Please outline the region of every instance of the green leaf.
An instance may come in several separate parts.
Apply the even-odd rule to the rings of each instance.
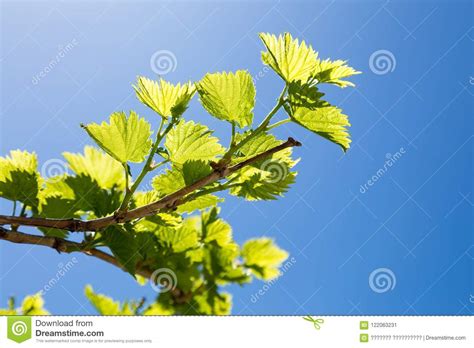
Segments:
[[[184,220],[182,224],[176,229],[172,228],[160,228],[155,234],[163,247],[169,248],[172,252],[176,253],[180,253],[190,249],[196,248],[198,247],[199,239],[197,221],[195,218],[189,218]]]
[[[103,235],[108,246],[121,265],[134,277],[135,269],[138,256],[138,246],[135,237],[134,232],[130,231],[119,225],[113,225],[106,228]]]
[[[204,108],[212,115],[219,119],[238,124],[242,128],[251,125],[253,120],[253,115],[252,111],[255,104],[255,87],[251,75],[246,71],[240,70],[235,73],[220,73],[206,74],[202,80],[197,85],[197,89],[200,96],[200,100]]]
[[[201,210],[216,206],[219,203],[224,201],[224,199],[211,194],[207,194],[196,198],[185,203],[177,207],[177,212],[181,214],[184,213],[191,213],[197,210]]]
[[[319,60],[312,74],[312,78],[316,79],[317,83],[328,83],[336,85],[342,88],[350,86],[356,86],[351,82],[342,79],[358,74],[362,73],[354,69],[346,64],[346,61],[340,60],[332,61],[327,59],[325,60]]]
[[[38,201],[39,183],[40,177],[37,168],[38,164],[36,154],[18,150],[14,150],[10,152],[9,156],[4,157],[0,157],[0,196],[9,200],[15,201],[19,201],[31,207],[36,208]]]
[[[147,231],[151,232],[156,230],[159,226],[171,227],[175,227],[179,225],[182,221],[182,217],[178,214],[174,212],[163,212],[155,215],[151,216],[141,219],[134,225],[136,231],[140,232]],[[148,191],[146,192],[136,192],[133,197],[134,207],[140,207],[152,203],[158,200],[160,196],[157,191]]]
[[[135,112],[131,111],[128,119],[124,112],[119,112],[113,113],[110,117],[110,123],[103,122],[100,125],[95,123],[83,126],[88,133],[101,148],[111,156],[121,163],[134,162],[138,163],[143,161],[150,150],[152,143],[150,137],[151,133],[151,126],[144,118],[140,118]]]
[[[100,315],[133,315],[132,311],[131,311],[129,306],[126,304],[121,305],[120,302],[114,300],[106,295],[95,293],[90,285],[85,286],[85,294],[88,299]]]
[[[349,134],[346,128],[350,126],[347,115],[343,114],[341,109],[333,106],[324,106],[326,107],[317,108],[313,110],[303,107],[299,108],[293,113],[292,117],[295,122],[323,137],[341,146],[345,152],[349,149],[351,141],[349,137]]]
[[[170,168],[172,169],[168,169],[163,173],[154,177],[152,180],[152,184],[153,188],[157,191],[158,197],[162,197],[175,192],[186,186],[182,171],[176,165]]]
[[[210,166],[206,163],[202,161],[187,161],[183,166],[175,165],[170,169],[167,169],[164,173],[154,177],[152,181],[152,186],[157,192],[159,197],[171,194],[191,184],[210,173]],[[190,213],[196,210],[200,210],[217,205],[217,203],[224,200],[210,194],[207,194],[196,198],[178,206],[177,211],[179,213]]]
[[[210,243],[214,241],[220,246],[224,246],[228,244],[232,241],[232,230],[231,226],[222,219],[219,219],[205,226],[205,234],[204,243]]]
[[[257,277],[264,280],[270,280],[276,277],[280,274],[279,268],[283,262],[287,259],[288,253],[276,246],[272,240],[268,238],[251,239],[245,243],[242,248],[241,255],[244,261],[245,266],[250,268],[255,275]]]
[[[40,202],[37,216],[51,218],[71,218],[76,216],[77,209],[74,203],[75,195],[72,189],[65,181],[67,175],[47,179],[45,183],[45,188],[40,193]],[[46,235],[64,238],[68,235],[68,231],[51,228],[38,228]]]
[[[219,279],[224,278],[228,273],[233,271],[239,267],[237,263],[237,259],[239,255],[239,247],[236,243],[232,242],[222,246],[207,248],[207,253],[204,264],[208,272],[216,278]]]
[[[182,169],[182,173],[186,186],[188,186],[205,177],[212,173],[213,170],[211,166],[205,162],[200,160],[191,160],[193,161],[188,161],[183,164]]]
[[[195,123],[192,121],[186,122],[182,120],[166,135],[165,145],[168,151],[170,159],[173,163],[183,164],[185,162],[191,160],[212,161],[216,160],[217,156],[222,155],[225,150],[218,142],[218,138],[212,136],[212,132],[205,126]]]
[[[21,313],[24,315],[36,316],[43,315],[50,315],[50,313],[43,308],[44,306],[44,301],[41,295],[41,293],[37,293],[37,294],[29,296],[26,296],[23,301],[21,307]]]
[[[273,200],[284,194],[288,190],[290,185],[295,182],[296,172],[290,171],[299,161],[291,159],[292,149],[288,148],[274,154],[271,156],[253,163],[252,165],[245,167],[235,174],[230,177],[235,186],[231,188],[230,193],[233,195],[243,197],[248,200]],[[283,143],[270,134],[261,133],[246,143],[240,150],[239,157],[235,158],[233,162],[240,162],[254,156],[264,152]]]
[[[325,94],[319,91],[317,87],[306,83],[302,83],[298,81],[299,82],[293,82],[289,84],[288,93],[288,97],[289,107],[286,103],[284,108],[291,110],[295,110],[299,107],[304,107],[312,109],[328,105],[330,104],[321,99]],[[291,114],[291,111],[288,112]]]
[[[285,108],[288,113],[294,122],[335,143],[341,146],[344,151],[348,150],[351,142],[347,128],[350,124],[347,116],[343,114],[341,109],[331,105],[325,101],[320,99],[323,95],[313,86],[298,84],[291,84],[289,90],[289,105]]]
[[[212,169],[208,164],[202,161],[187,161],[183,166],[175,165],[168,169],[163,173],[154,177],[152,181],[152,186],[158,193],[160,197],[173,193],[193,183],[203,177],[209,174]]]
[[[220,294],[215,289],[213,290],[206,291],[201,294],[194,296],[193,301],[192,310],[197,312],[194,314],[205,315],[229,315],[231,311],[232,307],[232,297],[229,293],[224,293]]]
[[[97,182],[100,187],[104,189],[110,189],[115,187],[123,191],[125,188],[125,179],[124,170],[122,166],[104,152],[91,146],[84,146],[84,154],[79,154],[64,152],[63,155],[67,161],[72,171],[78,175],[84,175],[88,176]]]
[[[283,143],[283,141],[278,139],[271,134],[261,133],[254,137],[243,145],[240,150],[239,157],[233,159],[235,163],[241,162],[271,149]],[[280,160],[288,164],[291,169],[299,160],[292,160],[292,148],[290,147],[283,150],[277,152],[270,157],[253,163],[253,167],[261,167],[262,163],[266,161],[271,158]]]
[[[143,313],[143,315],[148,316],[168,315],[172,315],[176,312],[175,311],[171,305],[168,306],[164,304],[159,302],[155,302],[150,305]]]
[[[121,191],[112,189],[108,190],[101,188],[95,180],[89,176],[82,174],[75,176],[65,175],[50,178],[46,180],[44,189],[40,193],[40,204],[38,212],[38,216],[54,218],[70,218],[82,215],[86,212],[92,217],[100,217],[108,215],[116,210],[120,204],[122,195]]]
[[[155,81],[142,77],[138,77],[137,86],[133,86],[136,92],[137,97],[141,102],[149,107],[163,117],[168,118],[169,116],[180,117],[186,109],[195,92],[195,88],[191,82],[182,85],[180,84],[174,85],[162,79]]]
[[[288,191],[290,185],[295,182],[296,174],[295,172],[290,172],[286,163],[279,161],[273,161],[271,160],[265,164],[266,170],[261,171],[250,168],[246,168],[242,171],[239,185],[230,189],[230,194],[244,198],[249,201],[260,200],[274,200]]]
[[[288,32],[278,36],[267,33],[261,33],[260,36],[268,52],[262,52],[262,60],[264,64],[268,65],[287,82],[300,81],[306,82],[311,76],[314,70],[317,66],[317,53],[303,41],[299,42],[298,39],[294,39]]]

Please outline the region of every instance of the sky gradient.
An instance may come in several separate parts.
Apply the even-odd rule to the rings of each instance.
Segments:
[[[473,243],[473,144],[472,140],[474,79],[472,1],[415,1],[208,2],[198,1],[173,3],[111,2],[2,2],[0,155],[17,148],[38,152],[41,165],[49,159],[60,159],[63,151],[79,152],[91,141],[78,124],[106,120],[112,111],[135,110],[157,127],[157,116],[136,100],[131,85],[138,75],[156,77],[156,51],[170,51],[173,64],[164,77],[172,82],[197,81],[207,72],[247,69],[255,79],[258,94],[255,115],[257,122],[270,110],[282,87],[282,81],[261,63],[259,32],[281,33],[287,31],[311,44],[322,58],[344,59],[364,73],[353,78],[357,88],[323,88],[329,101],[341,107],[350,118],[353,144],[345,155],[339,147],[295,125],[286,125],[275,132],[281,138],[292,136],[304,144],[294,152],[300,158],[297,181],[285,197],[276,201],[251,203],[227,196],[221,214],[232,226],[237,242],[263,235],[274,238],[279,246],[289,251],[293,263],[277,281],[266,286],[258,280],[244,287],[230,286],[234,299],[233,314],[472,314],[474,310]],[[5,307],[9,296],[20,298],[41,290],[63,265],[75,257],[78,263],[45,295],[46,308],[55,314],[94,314],[83,294],[85,283],[119,300],[156,296],[151,286],[140,287],[127,273],[82,255],[60,255],[49,249],[0,242],[0,307]],[[214,128],[218,136],[228,137],[227,127],[207,114],[195,98],[185,116]],[[10,214],[11,203],[0,201],[0,213]],[[388,285],[384,284],[379,272],[389,275]]]

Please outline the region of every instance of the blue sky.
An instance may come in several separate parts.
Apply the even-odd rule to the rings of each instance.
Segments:
[[[474,90],[472,4],[468,1],[407,1],[207,2],[199,1],[173,3],[105,2],[2,2],[2,10],[0,155],[17,148],[38,152],[41,163],[60,157],[63,151],[80,152],[90,141],[78,124],[106,120],[112,111],[134,109],[156,125],[157,118],[135,99],[131,86],[137,75],[156,76],[149,61],[156,51],[171,51],[176,59],[172,70],[164,78],[174,82],[200,79],[207,72],[247,69],[257,80],[256,119],[261,119],[272,106],[283,85],[277,76],[264,68],[260,60],[259,32],[281,33],[287,31],[313,45],[322,58],[345,59],[364,74],[355,77],[356,89],[324,88],[328,100],[341,107],[350,118],[353,143],[347,155],[331,143],[292,124],[276,130],[281,139],[292,136],[305,144],[295,152],[301,159],[297,181],[285,198],[271,202],[248,203],[229,197],[222,206],[222,214],[232,225],[237,242],[261,235],[270,236],[294,258],[294,264],[255,301],[251,297],[265,286],[262,282],[228,288],[234,296],[233,314],[470,314],[474,311],[473,248],[472,114]],[[46,307],[56,314],[85,314],[94,312],[82,294],[85,283],[117,299],[155,297],[151,286],[140,287],[125,273],[82,255],[60,255],[46,248],[0,244],[0,304],[4,306],[10,294],[19,298],[38,291],[52,278],[60,266],[76,257],[77,265],[61,279],[60,283],[45,294]],[[227,136],[228,129],[211,117],[194,100],[185,117],[207,124],[221,136]],[[384,269],[389,278],[389,285],[369,283],[371,273],[376,279]],[[0,202],[0,212],[10,213],[11,204]],[[53,68],[44,69],[62,52]]]

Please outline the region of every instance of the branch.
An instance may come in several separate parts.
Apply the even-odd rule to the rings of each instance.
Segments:
[[[80,252],[99,259],[115,266],[125,271],[125,268],[119,263],[115,257],[98,249],[83,249],[83,245],[80,243],[70,241],[56,237],[40,236],[9,230],[1,226],[0,227],[0,240],[4,240],[18,244],[41,245],[54,249],[59,253],[63,252],[65,253]],[[147,270],[137,268],[136,273],[146,278],[150,278],[152,273]]]
[[[31,217],[21,217],[0,215],[0,225],[8,224],[41,227],[46,227],[71,231],[72,232],[97,231],[114,224],[127,222],[136,219],[154,215],[164,209],[173,209],[187,201],[185,196],[209,184],[217,181],[230,175],[251,164],[268,157],[275,153],[290,147],[301,146],[301,143],[290,137],[287,141],[277,146],[233,166],[226,165],[220,166],[215,164],[213,172],[192,184],[149,204],[126,212],[92,220],[64,219],[55,219]]]

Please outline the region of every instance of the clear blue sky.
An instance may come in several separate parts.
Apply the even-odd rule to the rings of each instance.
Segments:
[[[302,158],[297,181],[286,197],[275,202],[248,203],[230,198],[222,205],[223,216],[232,224],[238,242],[254,236],[272,236],[297,262],[255,302],[251,297],[265,285],[259,281],[243,288],[231,287],[234,298],[233,314],[472,314],[474,306],[469,300],[474,293],[473,268],[472,119],[474,87],[472,1],[383,2],[379,1],[238,2],[142,3],[93,2],[2,2],[2,13],[0,154],[17,148],[37,151],[41,162],[59,157],[63,150],[79,152],[90,141],[78,123],[105,120],[112,111],[134,109],[156,123],[156,117],[136,100],[130,88],[137,74],[154,77],[149,60],[156,51],[169,50],[176,56],[177,68],[164,77],[174,82],[199,79],[208,71],[248,69],[252,75],[264,74],[257,79],[257,120],[270,109],[282,85],[273,72],[265,72],[259,58],[262,46],[256,35],[261,31],[277,33],[287,31],[308,42],[325,57],[346,59],[363,74],[355,78],[357,89],[326,88],[328,100],[342,107],[351,118],[353,146],[344,157],[337,146],[290,124],[277,131],[280,137],[294,136],[305,145],[295,152]],[[129,275],[85,256],[75,255],[79,263],[45,296],[47,308],[56,314],[93,313],[82,292],[88,282],[97,290],[118,299],[152,297],[156,294],[149,286],[139,287]],[[46,248],[0,244],[0,306],[5,306],[9,295],[20,297],[39,291],[73,255],[60,255]],[[374,292],[368,283],[371,272],[383,267],[393,272],[391,289],[382,293]],[[195,99],[186,116],[204,123],[225,135],[223,126],[203,111]],[[379,50],[389,51],[389,67],[369,65]],[[67,45],[73,46],[46,75],[33,81]],[[396,162],[381,174],[380,170],[392,155]],[[10,212],[11,206],[2,202],[0,212]],[[378,182],[361,189],[375,175]]]

